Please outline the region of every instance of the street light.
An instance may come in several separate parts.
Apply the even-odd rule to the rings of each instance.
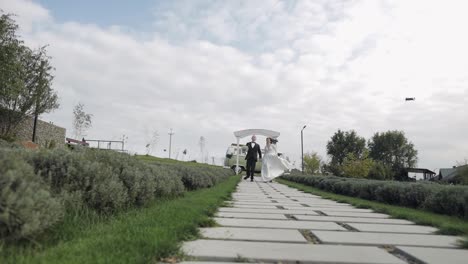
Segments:
[[[301,155],[302,159],[301,157],[302,161],[302,173],[304,173],[304,160],[303,145],[303,131],[306,127],[306,125],[304,125],[301,131]]]
[[[169,159],[171,158],[171,154],[172,142],[172,136],[174,135],[173,130],[172,128],[171,128],[169,133],[168,133],[170,137],[169,146]]]

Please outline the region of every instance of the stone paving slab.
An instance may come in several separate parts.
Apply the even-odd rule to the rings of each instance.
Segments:
[[[302,221],[280,220],[267,220],[245,219],[219,218],[214,219],[220,226],[239,227],[244,227],[267,228],[290,229],[302,229],[325,230],[337,230],[342,231],[347,230],[339,225],[335,223],[331,222],[322,222]]]
[[[269,204],[273,203],[282,205],[287,206],[303,206],[305,205],[313,207],[318,207],[337,208],[356,208],[352,206],[345,204],[319,204],[307,202],[299,202],[295,201],[279,202],[277,200],[271,199],[255,200],[251,200],[233,199],[235,200],[229,202],[248,204],[257,204],[261,205],[265,204]],[[368,209],[361,209],[364,210],[370,210]],[[271,201],[274,200],[275,202]]]
[[[363,213],[372,213],[373,211],[369,209],[361,209],[344,207],[332,207],[326,206],[328,207],[313,206],[309,207],[301,206],[303,207],[297,206],[283,206],[284,208],[293,210],[296,209],[309,210],[328,211],[338,212]]]
[[[426,234],[432,234],[439,229],[432,227],[428,226],[414,225],[394,225],[388,224],[384,225],[380,224],[375,224],[353,223],[346,223],[350,226],[360,231],[365,232],[377,232],[384,233],[382,232],[395,233],[403,233]]]
[[[401,219],[381,218],[368,218],[350,217],[346,217],[324,216],[302,215],[297,214],[293,214],[294,217],[299,220],[306,221],[331,221],[335,222],[354,223],[362,223],[385,224],[389,224],[408,225],[412,225],[415,223],[405,220]]]
[[[282,214],[301,215],[317,215],[319,214],[315,212],[310,210],[292,210],[272,209],[263,209],[245,208],[225,207],[219,208],[218,212],[234,212],[255,213],[262,213],[269,214],[267,213],[278,214]]]
[[[354,212],[367,213],[374,212],[368,209],[359,209],[351,207],[336,206],[320,205],[310,205],[306,206],[302,204],[298,203],[294,205],[295,204],[275,203],[274,202],[268,203],[255,203],[235,202],[230,202],[229,205],[233,205],[233,206],[237,205],[252,206],[281,206],[287,209],[295,210],[299,209],[304,210],[318,210],[335,211]]]
[[[254,205],[238,204],[232,204],[233,208],[248,208],[265,209],[278,209],[278,207],[274,205]]]
[[[231,264],[247,263],[249,262],[215,262],[207,261],[209,262],[197,261],[186,261],[178,263],[181,264],[214,264],[216,263]],[[265,262],[262,263],[266,264]]]
[[[297,202],[302,204],[315,205],[320,205],[337,206],[347,206],[345,207],[351,206],[348,204],[339,203],[335,202],[331,202],[324,200],[325,201],[320,201],[308,199],[305,200],[301,199],[294,199],[296,203]]]
[[[351,217],[370,218],[389,218],[390,216],[385,214],[377,213],[363,213],[355,212],[357,213],[349,212],[343,212],[324,210],[319,210],[329,216],[342,216]]]
[[[290,202],[288,203],[294,202],[292,203],[296,202],[298,202],[292,199],[284,198],[286,199],[271,199],[269,200],[274,201],[279,203],[283,203]]]
[[[349,246],[321,245],[305,244],[254,242],[224,241],[214,240],[198,240],[185,243],[182,248],[185,253],[200,260],[223,261],[235,261],[239,259],[248,259],[252,261],[256,261],[290,263],[334,263],[338,264],[353,263],[359,263],[366,264],[370,263],[377,264],[405,264],[402,260],[377,247]]]
[[[464,264],[468,263],[468,250],[456,249],[427,248],[415,247],[410,247],[400,246],[396,248],[402,252],[403,252],[407,255],[417,259],[425,263],[430,264]]]
[[[286,206],[291,205],[299,206],[302,204],[298,203],[279,203],[270,201],[264,202],[253,202],[235,201],[231,201],[228,203],[232,204],[245,205],[277,205]]]
[[[245,199],[233,199],[233,201],[246,202],[263,202],[270,203],[273,201],[270,199],[259,199],[255,200]]]
[[[458,237],[453,236],[433,235],[409,234],[378,233],[350,232],[321,231],[311,231],[322,243],[329,244],[376,245],[412,246],[433,247],[456,248]]]
[[[256,219],[260,219],[283,220],[287,220],[287,217],[283,214],[270,214],[250,213],[240,213],[224,212],[220,212],[216,214],[217,217],[232,218],[237,218]]]
[[[210,239],[237,240],[251,241],[270,242],[276,242],[299,243],[307,243],[307,241],[304,237],[298,230],[286,229],[273,229],[251,228],[244,228],[222,227],[216,227],[214,228],[202,228],[200,229],[202,237]]]

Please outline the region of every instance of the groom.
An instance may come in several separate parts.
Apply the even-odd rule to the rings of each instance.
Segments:
[[[252,141],[248,143],[247,142],[248,151],[245,158],[246,162],[246,169],[247,175],[243,178],[247,180],[250,176],[252,183],[253,181],[254,173],[257,160],[258,160],[257,155],[257,153],[259,157],[261,160],[262,156],[262,155],[260,147],[255,141],[256,141],[256,137],[254,134],[251,139],[252,139]]]

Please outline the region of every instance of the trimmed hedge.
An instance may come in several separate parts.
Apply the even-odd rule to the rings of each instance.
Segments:
[[[67,210],[76,211],[91,209],[104,214],[112,214],[133,207],[142,206],[155,199],[178,196],[189,190],[211,187],[232,175],[232,170],[211,166],[194,166],[180,162],[171,164],[154,161],[150,163],[139,160],[132,156],[111,151],[107,151],[87,149],[77,149],[73,151],[65,149],[31,151],[22,149],[0,148],[0,239],[18,239],[30,237],[43,231],[60,221]]]
[[[463,218],[468,220],[468,186],[457,186],[443,185],[432,183],[421,183],[373,180],[350,178],[331,176],[314,176],[293,174],[291,175],[282,176],[284,179],[310,186],[334,193],[376,201],[388,204],[399,205],[414,208],[422,209],[442,214],[451,215]]]
[[[34,175],[33,168],[24,161],[15,152],[0,151],[0,238],[18,239],[24,237],[29,237],[37,232],[47,228],[58,222],[61,218],[63,214],[63,207],[60,199],[53,197],[48,188],[40,179]]]

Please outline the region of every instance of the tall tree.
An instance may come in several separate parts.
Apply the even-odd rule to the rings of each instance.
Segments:
[[[74,134],[75,139],[80,139],[85,136],[86,136],[86,132],[92,125],[92,114],[87,114],[84,110],[84,104],[80,103],[79,103],[74,107],[73,112],[74,118],[73,122]]]
[[[347,177],[360,178],[367,178],[374,164],[374,161],[368,157],[368,152],[369,151],[365,150],[362,156],[358,157],[353,153],[349,153],[345,158],[341,167],[343,172],[343,175]]]
[[[327,166],[327,170],[340,177],[343,173],[341,169],[343,162],[347,155],[351,153],[357,158],[361,158],[366,148],[366,140],[362,137],[358,136],[354,130],[343,132],[345,131],[338,130],[331,138],[328,142],[326,147],[327,149],[327,153],[331,159],[329,165]]]
[[[310,152],[312,153],[308,153],[304,154],[304,172],[307,174],[316,174],[321,172],[322,162],[322,158],[315,152]]]
[[[15,129],[20,123],[30,116],[43,114],[51,111],[59,107],[57,93],[51,88],[53,77],[52,72],[53,68],[50,64],[50,57],[47,56],[45,46],[33,51],[22,42],[16,34],[18,27],[9,14],[2,14],[0,17],[0,125],[0,136],[10,136],[14,135]]]
[[[370,152],[370,157],[375,160],[383,163],[391,168],[394,173],[396,178],[399,179],[403,176],[402,169],[416,166],[417,162],[417,155],[418,153],[413,144],[406,137],[403,131],[389,131],[381,133],[375,133],[373,137],[369,140],[368,145]]]

